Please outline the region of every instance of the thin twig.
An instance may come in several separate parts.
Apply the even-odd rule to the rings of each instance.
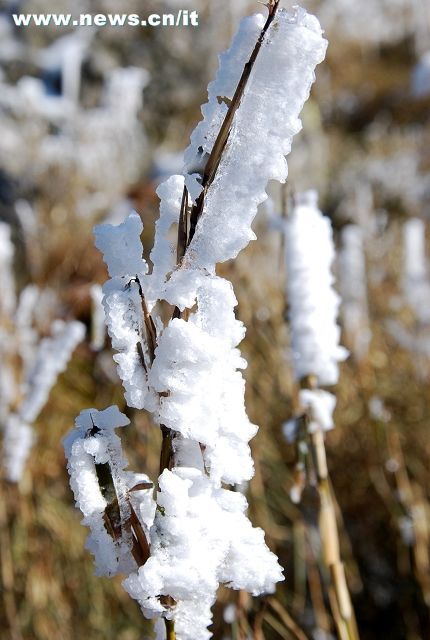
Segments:
[[[316,486],[319,496],[319,530],[323,554],[324,565],[328,570],[329,584],[328,589],[330,603],[334,620],[340,640],[358,640],[359,636],[345,574],[344,566],[340,554],[340,543],[336,517],[336,511],[329,479],[323,431],[319,429],[307,435],[309,455],[316,479]],[[316,376],[307,376],[301,382],[301,388],[318,389]]]
[[[150,363],[151,365],[153,363],[155,356],[155,351],[157,344],[157,340],[156,327],[148,309],[139,277],[137,275],[128,282],[127,287],[130,287],[131,283],[134,282],[138,285],[138,289],[141,300],[142,312],[144,321],[146,342],[148,350]],[[137,349],[140,355],[141,350]],[[143,366],[146,367],[143,359]]]
[[[269,598],[268,603],[273,610],[277,613],[282,620],[284,624],[297,640],[307,640],[306,636],[288,612],[282,605],[279,601],[274,598]]]
[[[181,208],[178,226],[177,251],[177,264],[179,265],[186,251],[188,240],[188,235],[189,231],[188,226],[188,204],[189,196],[188,191],[185,185],[184,188],[181,204]]]

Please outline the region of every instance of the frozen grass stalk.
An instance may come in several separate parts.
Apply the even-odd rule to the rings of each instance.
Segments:
[[[50,323],[50,336],[41,337],[36,319],[38,314],[44,316],[45,324],[49,318],[49,301],[53,292],[40,290],[32,285],[28,285],[17,296],[13,269],[14,247],[11,238],[11,228],[6,223],[0,222],[0,362],[0,430],[3,436],[0,454],[0,473],[10,482],[17,483],[21,480],[35,437],[33,425],[44,407],[59,375],[65,370],[75,348],[84,339],[85,329],[81,322],[56,320]]]
[[[301,125],[299,115],[314,80],[314,67],[324,59],[326,44],[317,19],[298,8],[291,12],[278,9],[278,2],[270,2],[267,20],[260,13],[243,20],[229,50],[221,56],[218,74],[208,89],[208,101],[202,108],[203,118],[194,132],[185,155],[184,174],[173,176],[159,187],[160,210],[151,257],[152,271],[142,257],[141,219],[134,213],[120,226],[102,225],[96,228],[96,245],[103,253],[111,279],[102,287],[105,316],[128,406],[150,412],[163,433],[159,475],[155,497],[148,480],[126,471],[126,462],[120,452],[114,429],[127,423],[115,406],[100,413],[93,409],[82,413],[65,442],[72,487],[91,533],[88,545],[95,555],[100,574],[126,573],[124,587],[140,604],[144,615],[155,620],[159,639],[200,640],[210,639],[211,610],[220,583],[256,595],[273,591],[283,575],[276,558],[265,545],[263,530],[253,528],[246,515],[247,503],[243,494],[224,488],[249,480],[254,474],[249,442],[258,428],[249,422],[244,405],[244,381],[240,370],[247,366],[237,347],[246,332],[235,316],[236,301],[231,283],[216,275],[216,264],[235,257],[255,236],[250,228],[260,203],[266,199],[266,186],[270,179],[287,180],[286,156]],[[170,320],[164,324],[157,312],[165,301],[175,308]],[[174,246],[168,239],[171,227],[178,224],[178,239]]]
[[[327,580],[329,599],[339,638],[343,640],[357,640],[358,634],[340,552],[340,543],[336,517],[335,502],[330,483],[325,448],[324,433],[334,427],[333,414],[336,402],[335,396],[319,387],[338,383],[338,362],[346,357],[347,351],[339,345],[340,329],[336,322],[340,300],[333,288],[334,279],[331,269],[335,254],[330,221],[318,209],[316,192],[310,191],[298,196],[290,218],[285,222],[285,250],[288,278],[287,290],[290,313],[291,338],[295,376],[300,386],[298,418],[284,426],[286,438],[297,441],[298,459],[296,483],[291,492],[292,499],[299,503],[306,485],[316,492],[317,499],[312,502],[317,505],[319,530],[323,563]]]

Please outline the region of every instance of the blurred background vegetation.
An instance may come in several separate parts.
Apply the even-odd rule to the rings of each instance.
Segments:
[[[341,368],[335,429],[327,434],[327,448],[348,580],[362,639],[418,640],[430,638],[429,500],[430,408],[428,393],[430,352],[429,289],[425,264],[419,281],[406,277],[405,264],[415,259],[405,242],[407,221],[419,217],[425,237],[430,200],[430,7],[420,0],[367,0],[366,5],[340,0],[304,0],[303,7],[317,14],[330,42],[327,59],[317,70],[317,80],[303,114],[304,127],[289,156],[289,193],[318,188],[321,208],[332,220],[339,249],[344,250],[344,229],[351,224],[360,229],[364,261],[362,306],[348,322],[348,293],[341,314],[343,341],[352,354]],[[56,316],[82,320],[90,334],[92,319],[91,285],[106,280],[105,266],[93,245],[92,226],[101,220],[119,221],[134,207],[143,218],[145,251],[150,251],[158,204],[154,189],[163,178],[181,170],[181,154],[198,119],[208,83],[217,68],[217,54],[227,46],[241,16],[261,8],[247,0],[187,1],[87,0],[67,1],[0,2],[0,219],[11,225],[15,251],[14,268],[18,290],[31,283],[54,294]],[[36,424],[37,440],[20,483],[0,482],[0,636],[6,640],[100,639],[131,640],[153,637],[136,604],[125,594],[118,579],[96,578],[68,483],[62,441],[81,409],[116,404],[129,415],[134,426],[123,433],[131,468],[156,476],[161,436],[145,414],[126,409],[108,345],[94,350],[88,339],[78,347]],[[294,483],[295,448],[284,439],[282,426],[292,415],[295,393],[290,364],[282,243],[276,212],[281,216],[285,193],[271,184],[269,201],[254,224],[258,237],[234,262],[220,266],[220,272],[232,281],[240,303],[236,312],[248,329],[242,348],[247,361],[247,406],[251,420],[261,427],[252,444],[257,473],[247,489],[253,523],[266,529],[268,545],[279,555],[287,577],[274,596],[256,599],[222,589],[215,609],[214,638],[312,638],[322,640],[336,637],[324,586],[311,505],[294,505],[289,496]],[[104,28],[69,32],[55,28],[13,28],[11,12],[117,12],[147,14],[187,7],[200,11],[198,28]],[[337,269],[340,288],[344,269],[340,260]]]

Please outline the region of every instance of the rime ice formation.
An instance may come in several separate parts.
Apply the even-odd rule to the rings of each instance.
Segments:
[[[113,346],[119,353],[113,356],[118,365],[118,373],[123,382],[127,402],[129,406],[141,409],[154,407],[149,402],[151,395],[147,380],[147,372],[151,364],[145,337],[144,319],[142,315],[142,300],[139,293],[140,283],[146,283],[145,276],[148,269],[146,261],[142,257],[143,250],[140,238],[143,226],[138,214],[132,213],[125,222],[117,226],[106,224],[95,227],[96,245],[103,254],[109,273],[113,277],[103,285],[103,303],[107,327]]]
[[[179,605],[174,614],[178,638],[185,640],[212,637],[206,628],[211,622],[211,610],[219,583],[223,583],[233,588],[247,590],[255,595],[273,591],[275,583],[283,577],[274,555],[265,547],[263,530],[253,528],[245,513],[247,506],[246,500],[242,494],[215,487],[210,477],[196,468],[182,467],[172,471],[165,470],[159,480],[160,488],[158,503],[163,509],[163,514],[157,513],[154,526],[151,531],[151,557],[143,567],[125,581],[126,590],[139,601],[146,615],[152,617],[162,611],[158,594],[170,594]]]
[[[290,308],[290,318],[293,361],[297,380],[312,374],[316,376],[320,385],[334,385],[338,379],[338,362],[344,360],[347,354],[346,350],[339,345],[340,329],[336,322],[340,300],[333,287],[334,278],[331,269],[335,254],[330,221],[317,209],[317,193],[312,191],[302,194],[286,224],[286,239],[285,250],[288,278],[287,289]]]
[[[213,269],[215,264],[234,257],[256,236],[250,228],[259,204],[267,198],[265,190],[269,180],[286,181],[288,171],[285,157],[290,151],[293,136],[301,130],[299,115],[314,80],[314,69],[324,58],[326,47],[318,21],[301,9],[292,14],[286,11],[279,12],[259,55],[234,122],[232,134],[235,144],[228,144],[219,166],[215,183],[208,192],[202,217],[189,249],[189,262],[195,268]],[[226,56],[220,60],[220,68],[214,87],[209,88],[209,101],[203,111],[205,118],[198,128],[186,155],[187,159],[201,148],[207,153],[213,145],[213,131],[219,129],[219,121],[226,107],[223,102],[215,109],[211,104],[220,97],[231,100],[235,76],[230,80],[230,65],[237,47],[248,54],[249,42],[240,32]],[[262,19],[254,16],[247,20],[261,28]],[[255,43],[254,28],[248,31]]]
[[[140,239],[140,235],[144,229],[140,218],[137,213],[132,213],[125,222],[117,226],[107,224],[99,225],[95,230],[96,242],[96,246],[103,254],[105,262],[108,268],[109,274],[112,278],[126,276],[132,277],[136,275],[143,276],[147,271],[147,265],[145,261],[142,257],[142,245]]]
[[[316,389],[299,389],[298,399],[300,407],[300,411],[306,413],[307,417],[307,431],[312,434],[319,430],[328,431],[334,428],[333,414],[336,406],[336,397],[332,394],[324,390],[316,388]],[[285,439],[290,443],[295,442],[299,435],[299,422],[296,417],[289,420],[282,425],[282,429]]]
[[[104,517],[108,503],[100,488],[98,468],[108,465],[115,491],[122,522],[128,519],[130,511],[126,496],[132,474],[124,470],[128,463],[123,455],[120,440],[115,433],[115,429],[130,424],[128,419],[115,405],[103,411],[91,409],[82,412],[76,420],[75,427],[65,439],[64,444],[71,484],[77,505],[84,515],[83,524],[89,527],[91,532],[86,545],[95,557],[97,575],[113,575],[119,572],[130,571],[135,565],[130,554],[131,542],[131,532],[123,527],[118,541],[114,541],[108,531]],[[145,494],[147,499],[140,502],[145,509],[147,518],[152,521],[154,514],[153,502],[148,491],[138,493]]]
[[[246,497],[224,487],[248,481],[254,473],[249,444],[257,429],[247,418],[244,401],[245,386],[241,371],[246,365],[237,348],[246,331],[233,312],[237,303],[231,284],[215,274],[216,263],[235,257],[254,236],[251,226],[259,204],[267,198],[265,190],[270,179],[285,181],[287,174],[286,154],[290,152],[292,137],[301,129],[299,115],[314,79],[314,68],[325,57],[326,43],[317,19],[298,8],[291,12],[280,10],[269,27],[239,105],[213,181],[205,187],[203,211],[182,261],[177,265],[177,246],[172,241],[172,226],[177,224],[183,201],[191,205],[202,193],[202,175],[243,70],[261,32],[265,18],[259,14],[243,20],[229,51],[220,56],[220,67],[215,80],[209,87],[209,98],[185,155],[185,174],[172,177],[159,186],[160,208],[149,270],[142,256],[140,219],[134,213],[119,227],[104,225],[95,229],[97,247],[103,252],[111,279],[103,287],[105,315],[128,405],[151,412],[155,421],[172,433],[173,467],[160,474],[156,516],[149,532],[150,558],[123,581],[131,597],[138,599],[145,616],[174,618],[177,640],[200,640],[210,637],[211,609],[220,583],[256,594],[273,591],[277,582],[283,579],[281,567],[264,542],[264,532],[252,526],[246,515]],[[167,302],[178,310],[165,325],[157,315],[158,302]],[[161,596],[169,596],[175,603],[167,607]]]
[[[244,325],[235,319],[234,307],[237,303],[230,283],[223,279],[208,275],[201,278],[201,282],[196,294],[198,311],[187,321],[180,319],[173,319],[160,337],[155,359],[150,375],[150,382],[158,393],[163,394],[157,415],[159,421],[184,437],[199,442],[205,446],[204,459],[212,478],[217,482],[240,483],[251,478],[254,472],[248,442],[256,433],[257,428],[249,422],[244,405],[244,381],[239,371],[247,366],[236,347],[244,335]]]
[[[77,321],[65,322],[58,320],[52,324],[52,335],[43,339],[37,344],[32,344],[35,337],[30,324],[17,325],[17,338],[19,343],[22,336],[21,349],[25,348],[26,340],[30,347],[30,357],[27,356],[27,369],[23,382],[17,390],[12,384],[11,402],[16,394],[23,398],[13,412],[7,414],[5,422],[3,448],[3,459],[7,478],[13,482],[18,482],[21,477],[35,437],[31,426],[36,420],[47,401],[50,393],[59,375],[65,370],[73,352],[79,342],[83,341],[85,330],[84,325]],[[26,320],[31,324],[31,316]],[[21,315],[20,322],[24,321]]]
[[[49,74],[39,73],[40,77],[24,76],[11,85],[0,75],[0,158],[3,169],[13,176],[26,175],[29,182],[37,184],[42,193],[51,189],[49,177],[53,167],[69,189],[69,196],[75,199],[73,208],[78,216],[93,216],[104,212],[115,203],[119,203],[130,186],[138,180],[143,165],[146,142],[139,119],[143,90],[148,80],[148,73],[140,68],[107,69],[100,105],[86,109],[80,101],[81,85],[81,64],[88,52],[91,56],[95,53],[88,45],[94,34],[91,29],[84,29],[58,38],[42,52],[36,46],[33,62]],[[53,71],[61,80],[61,94],[57,95],[49,85],[49,76]]]

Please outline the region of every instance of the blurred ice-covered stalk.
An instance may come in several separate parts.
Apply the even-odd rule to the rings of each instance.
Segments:
[[[342,300],[341,311],[347,345],[358,362],[362,361],[367,354],[371,336],[368,313],[367,284],[366,266],[363,242],[363,231],[359,226],[350,224],[343,228],[341,234],[341,248],[338,255],[338,268],[339,288]]]
[[[289,319],[290,323],[293,362],[296,378],[300,380],[308,376],[316,376],[320,385],[332,385],[338,382],[338,362],[345,358],[346,350],[339,345],[340,329],[336,322],[340,299],[333,286],[334,278],[331,270],[335,255],[330,221],[318,210],[318,197],[316,191],[308,191],[296,196],[296,204],[291,215],[285,222],[285,255],[288,279],[287,290],[290,313]]]
[[[405,223],[403,227],[403,280],[402,285],[405,299],[415,314],[418,321],[422,324],[428,324],[430,321],[430,306],[429,302],[430,290],[430,286],[428,262],[426,257],[425,238],[425,222],[417,218],[412,218]]]
[[[249,422],[244,405],[244,382],[241,371],[247,366],[237,347],[246,331],[234,314],[236,302],[231,283],[216,275],[216,264],[235,257],[255,237],[251,225],[270,179],[285,181],[287,174],[285,155],[289,153],[293,136],[301,127],[299,115],[314,79],[314,68],[324,58],[326,46],[318,21],[301,9],[278,11],[278,2],[270,2],[267,21],[260,13],[243,20],[229,50],[220,57],[220,69],[208,90],[209,98],[185,155],[184,175],[174,175],[159,187],[160,213],[151,254],[152,272],[142,257],[141,219],[134,213],[120,226],[102,225],[96,228],[96,245],[103,253],[111,279],[103,286],[106,321],[128,406],[149,411],[162,432],[160,472],[151,514],[147,491],[131,493],[132,484],[121,478],[125,467],[109,456],[109,448],[118,446],[112,428],[124,424],[124,417],[111,407],[112,419],[105,426],[95,409],[82,413],[66,445],[74,493],[91,529],[90,545],[96,556],[99,571],[111,574],[125,569],[127,552],[133,567],[123,585],[149,618],[158,618],[159,637],[198,640],[210,639],[211,610],[220,583],[256,594],[273,591],[277,582],[283,579],[281,567],[264,542],[264,533],[252,526],[246,515],[247,503],[243,495],[226,487],[248,481],[254,474],[249,442],[258,428]],[[158,313],[159,304],[168,302],[175,309],[169,322],[163,323]],[[97,467],[103,463],[112,491],[107,495]],[[176,246],[168,240],[172,226],[178,226]],[[132,552],[134,544],[143,545],[140,562]],[[106,531],[113,537],[114,545],[106,543]],[[139,542],[136,527],[145,535]],[[105,553],[105,544],[117,554]],[[117,516],[112,523],[112,507]]]
[[[403,300],[413,315],[413,322],[407,327],[393,318],[387,320],[387,328],[399,345],[414,355],[414,365],[418,378],[424,380],[429,378],[430,372],[429,358],[430,354],[430,309],[429,304],[430,290],[429,267],[426,251],[426,226],[424,220],[416,218],[411,218],[404,223],[402,231],[403,239],[403,270],[401,282]]]
[[[429,358],[430,354],[430,307],[429,303],[430,293],[429,265],[426,253],[426,225],[424,220],[416,218],[411,218],[404,223],[402,231],[403,235],[403,271],[401,284],[402,286],[403,300],[413,313],[414,321],[411,326],[406,327],[392,318],[387,321],[387,328],[400,346],[414,354],[414,365],[418,378],[425,380],[430,376]]]
[[[32,426],[46,402],[59,374],[64,371],[75,347],[84,338],[84,327],[81,323],[73,321],[65,322],[58,320],[52,323],[50,336],[41,338],[33,325],[35,311],[44,305],[42,292],[33,286],[26,286],[17,298],[13,266],[14,247],[11,238],[11,229],[6,223],[0,223],[0,314],[0,423],[3,434],[2,458],[1,465],[8,481],[19,482],[34,439]]]
[[[287,439],[297,442],[298,462],[295,475],[296,483],[291,492],[292,499],[300,504],[304,489],[315,493],[316,499],[311,501],[318,522],[323,562],[326,568],[327,583],[332,611],[339,636],[342,640],[357,639],[358,635],[341,557],[334,499],[330,484],[324,440],[324,433],[334,427],[333,414],[336,403],[335,396],[319,387],[338,383],[338,363],[346,357],[347,351],[339,345],[340,329],[336,322],[340,299],[333,286],[334,278],[331,270],[335,256],[331,224],[318,208],[316,191],[309,191],[298,196],[291,215],[285,222],[285,253],[287,269],[287,287],[293,368],[299,385],[297,417],[285,425],[284,429]]]

